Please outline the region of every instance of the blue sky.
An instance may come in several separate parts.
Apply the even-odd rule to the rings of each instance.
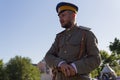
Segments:
[[[110,42],[113,42],[116,36],[119,40],[120,38],[120,4],[120,0],[51,0],[4,0],[0,0],[0,59],[3,59],[4,64],[5,63],[9,61],[9,60],[17,55],[25,57],[29,57],[31,59],[33,63],[37,63],[42,60],[54,41],[54,39],[57,33],[61,32],[63,30],[60,25],[59,21],[55,8],[56,8],[56,4],[62,1],[65,1],[74,3],[79,6],[79,11],[77,15],[77,24],[80,25],[90,27],[98,39],[99,43],[99,45],[98,46],[100,50],[105,50],[109,52],[110,54],[109,50],[108,45],[109,47]]]

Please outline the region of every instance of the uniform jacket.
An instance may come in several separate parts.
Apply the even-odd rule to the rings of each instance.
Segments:
[[[94,34],[89,30],[83,29],[77,26],[73,27],[73,28],[69,30],[65,30],[58,34],[57,34],[54,42],[51,47],[47,53],[45,57],[45,60],[47,64],[49,67],[54,69],[54,68],[58,67],[58,65],[61,61],[65,61],[69,64],[74,63],[77,69],[77,71],[78,73],[74,76],[67,78],[60,72],[58,71],[56,74],[56,80],[90,80],[89,75],[89,73],[100,65],[100,59],[101,59],[99,54],[99,50],[97,46],[97,40]],[[80,45],[81,45],[83,30],[85,33],[85,48],[83,50],[82,57],[80,58],[78,58],[78,56],[80,52],[81,48]]]

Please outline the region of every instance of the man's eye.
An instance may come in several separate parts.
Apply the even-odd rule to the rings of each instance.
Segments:
[[[64,14],[61,16],[64,17],[66,15]]]

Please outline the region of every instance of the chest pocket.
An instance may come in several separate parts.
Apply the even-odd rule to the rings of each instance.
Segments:
[[[70,38],[69,43],[69,45],[74,46],[80,46],[81,42],[81,38],[82,38],[80,34],[75,34],[77,35],[74,35]]]

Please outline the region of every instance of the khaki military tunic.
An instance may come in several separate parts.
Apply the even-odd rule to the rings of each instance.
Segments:
[[[50,68],[57,68],[59,63],[62,61],[64,61],[68,63],[69,64],[74,63],[76,67],[77,70],[77,74],[74,76],[65,78],[67,77],[63,76],[65,75],[59,71],[56,72],[56,80],[90,80],[89,75],[89,73],[100,65],[100,58],[99,51],[97,45],[97,40],[95,36],[91,31],[75,26],[74,28],[73,26],[73,28],[69,30],[65,30],[58,34],[56,36],[55,40],[53,44],[47,53],[45,57],[45,60],[47,64]],[[79,58],[78,57],[80,53],[81,47],[80,47],[82,39],[83,34],[83,30],[85,33],[85,49],[84,47],[83,52],[81,56],[83,57]]]

